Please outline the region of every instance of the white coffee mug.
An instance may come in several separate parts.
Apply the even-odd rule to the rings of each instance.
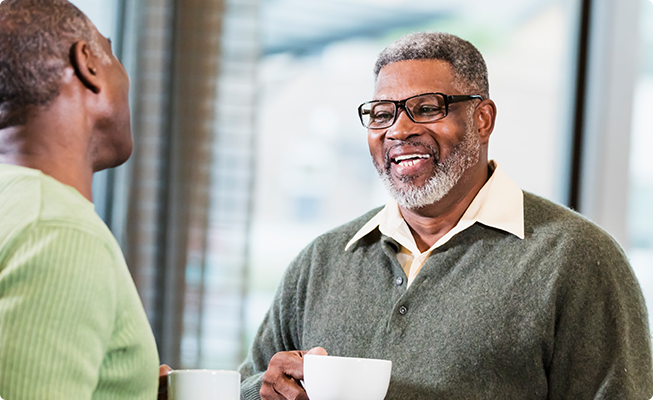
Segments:
[[[304,387],[310,400],[383,400],[388,390],[391,376],[392,362],[389,360],[311,355],[306,354],[303,359]]]
[[[240,400],[240,374],[236,371],[214,370],[174,370],[168,373],[168,400]]]

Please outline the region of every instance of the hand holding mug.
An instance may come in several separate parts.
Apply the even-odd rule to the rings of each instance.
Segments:
[[[308,400],[306,393],[300,382],[303,378],[303,356],[307,354],[327,355],[327,353],[322,347],[317,347],[307,351],[298,351],[280,352],[274,355],[269,363],[268,368],[263,377],[263,382],[260,393],[262,400]]]
[[[167,393],[168,385],[168,373],[173,370],[166,364],[162,364],[159,368],[159,384],[158,395],[157,400],[168,400],[168,391]]]

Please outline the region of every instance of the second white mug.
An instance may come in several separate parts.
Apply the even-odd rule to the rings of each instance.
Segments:
[[[168,376],[168,400],[240,400],[240,374],[236,371],[214,370],[172,370]]]

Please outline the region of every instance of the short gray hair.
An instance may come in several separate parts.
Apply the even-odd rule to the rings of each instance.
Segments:
[[[50,105],[59,96],[59,90],[64,71],[70,62],[70,53],[72,45],[79,40],[87,40],[92,53],[104,63],[112,61],[98,42],[99,37],[90,20],[76,7],[66,0],[5,0],[0,3],[0,128],[25,124],[31,111],[36,108]]]
[[[451,34],[439,32],[420,32],[405,35],[385,48],[379,55],[374,68],[375,80],[383,67],[396,62],[411,60],[439,60],[447,62],[451,67],[453,75],[456,80],[453,84],[463,90],[470,90],[474,93],[464,93],[468,94],[480,94],[484,99],[489,99],[489,88],[487,66],[480,52],[469,42]]]

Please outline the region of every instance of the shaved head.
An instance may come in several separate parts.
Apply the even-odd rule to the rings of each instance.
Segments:
[[[32,111],[39,107],[46,107],[57,98],[64,70],[70,63],[70,53],[72,45],[81,40],[88,42],[91,50],[95,55],[110,63],[109,57],[99,44],[97,30],[84,14],[76,7],[66,0],[5,0],[0,3],[0,129],[24,124]]]

